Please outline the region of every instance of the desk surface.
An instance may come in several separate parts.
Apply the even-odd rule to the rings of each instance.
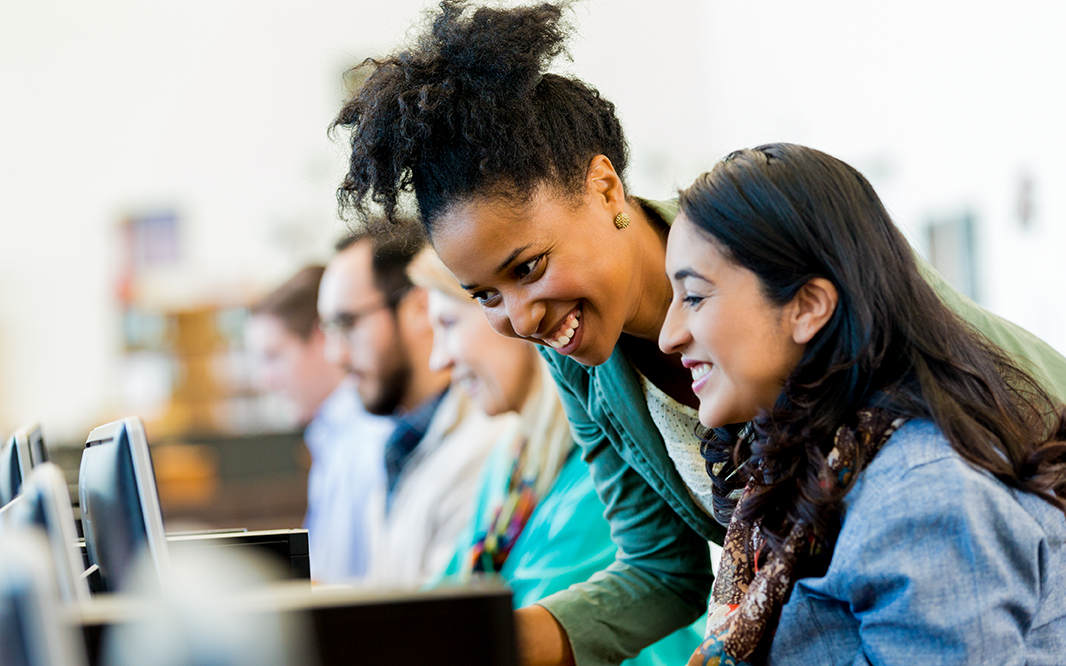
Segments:
[[[227,598],[225,602],[233,613],[259,614],[276,613],[293,617],[306,627],[321,666],[358,663],[371,665],[420,666],[427,664],[461,664],[473,666],[516,666],[512,602],[509,589],[493,586],[474,589],[457,588],[420,592],[401,592],[338,587],[309,590],[306,585],[282,584]],[[101,664],[101,642],[107,627],[152,619],[153,613],[166,612],[169,620],[173,620],[174,610],[149,601],[118,597],[96,599],[78,611],[77,623],[82,627],[91,665]]]

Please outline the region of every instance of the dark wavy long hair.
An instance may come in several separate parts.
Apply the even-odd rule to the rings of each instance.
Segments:
[[[827,535],[839,528],[839,504],[848,487],[827,493],[819,483],[836,428],[853,423],[857,410],[876,401],[905,417],[932,419],[964,460],[1010,486],[1040,496],[1066,512],[1066,436],[1061,409],[1026,371],[946,307],[921,274],[911,249],[863,175],[843,162],[813,149],[787,143],[734,152],[680,194],[681,210],[730,260],[756,274],[768,299],[780,306],[790,301],[804,283],[817,276],[833,282],[840,300],[830,320],[809,344],[774,406],[755,420],[756,437],[736,439],[719,430],[723,437],[705,442],[705,457],[719,461],[730,456],[758,485],[754,496],[737,509],[744,520],[759,520],[771,546],[778,549],[791,524],[802,519]]]
[[[474,197],[501,194],[523,200],[544,184],[567,196],[582,193],[588,165],[595,155],[606,155],[621,178],[627,164],[627,145],[612,103],[602,98],[596,90],[579,80],[545,72],[549,64],[563,53],[569,29],[563,15],[568,2],[511,8],[480,7],[468,12],[469,2],[445,0],[433,16],[431,26],[411,47],[380,59],[369,59],[359,66],[370,72],[361,88],[347,101],[329,129],[350,131],[350,167],[337,193],[341,216],[364,215],[370,202],[381,206],[387,219],[394,219],[402,193],[414,191],[423,224],[430,233],[435,219],[451,205]]]

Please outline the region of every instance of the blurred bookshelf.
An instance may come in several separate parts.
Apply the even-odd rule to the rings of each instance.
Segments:
[[[128,303],[123,313],[123,363],[130,386],[126,392],[133,403],[140,401],[152,450],[160,499],[169,527],[247,527],[251,530],[300,526],[306,507],[306,477],[310,462],[300,431],[295,430],[276,399],[253,388],[251,366],[243,345],[243,328],[249,312],[245,306],[212,304],[168,310],[144,308]]]
[[[118,224],[119,266],[115,286],[121,321],[119,369],[122,416],[134,414],[143,418],[152,452],[160,498],[169,530],[203,527],[287,528],[301,525],[306,506],[306,479],[311,459],[288,411],[277,397],[257,391],[253,384],[251,363],[245,351],[243,330],[254,293],[243,284],[223,284],[195,268],[183,244],[183,214],[177,206],[158,205],[126,213]],[[75,483],[78,460],[72,460]]]
[[[123,324],[126,377],[134,377],[132,390],[126,391],[132,402],[142,401],[153,415],[144,417],[160,436],[229,434],[242,435],[283,430],[290,424],[271,396],[257,392],[252,385],[251,368],[243,347],[243,328],[248,312],[243,306],[204,306],[165,311],[126,307]]]

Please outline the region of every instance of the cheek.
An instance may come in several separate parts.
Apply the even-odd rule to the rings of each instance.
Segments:
[[[448,332],[447,347],[449,354],[456,363],[469,366],[477,363],[479,355],[480,344],[479,335],[486,329],[490,335],[498,335],[485,325],[484,321],[476,322],[480,326],[474,326],[467,322],[451,327]]]
[[[542,300],[568,301],[577,300],[596,300],[604,282],[603,275],[599,275],[596,280],[587,280],[584,276],[590,272],[587,267],[583,270],[575,270],[560,266],[549,271],[530,288],[530,297]]]
[[[291,353],[287,353],[277,357],[272,367],[275,374],[279,377],[284,377],[290,379],[297,375],[297,371],[300,366],[298,357]]]
[[[402,327],[394,326],[387,321],[376,320],[363,323],[364,328],[361,332],[361,337],[349,345],[349,351],[352,355],[362,359],[364,364],[372,366],[382,365],[379,360],[390,354],[392,347],[401,344],[401,339],[404,331]]]
[[[256,375],[258,382],[270,390],[277,390],[279,383],[279,379],[281,376],[276,363],[272,361],[265,361],[258,367]]]
[[[336,338],[336,336],[328,336],[324,344],[324,358],[331,363],[343,363],[348,354],[344,343]]]
[[[469,326],[467,332],[464,336],[464,347],[466,352],[464,360],[468,366],[474,368],[479,375],[493,383],[498,383],[497,377],[514,361],[505,353],[509,346],[514,340],[500,335],[480,321],[478,326]]]
[[[697,312],[684,316],[684,309],[679,308],[681,314],[679,327],[685,329],[692,337],[695,343],[709,354],[713,363],[719,367],[727,363],[730,353],[728,342],[729,336],[727,331],[721,327],[722,319],[713,304],[708,303]]]
[[[728,350],[722,359],[726,391],[730,393],[735,406],[745,412],[743,420],[750,420],[759,410],[771,408],[782,388],[785,379],[794,367],[792,350],[779,339],[765,331],[763,335],[754,334],[759,329],[753,328],[749,336],[735,336],[729,345],[722,345]],[[756,325],[767,326],[765,322]]]

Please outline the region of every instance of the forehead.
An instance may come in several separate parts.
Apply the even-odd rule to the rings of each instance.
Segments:
[[[360,241],[340,252],[331,259],[323,275],[319,290],[318,308],[321,314],[332,314],[364,306],[381,294],[374,283],[371,262],[371,245],[369,241]]]
[[[481,309],[474,300],[468,297],[461,300],[457,298],[453,295],[437,289],[431,288],[427,290],[427,306],[431,316],[442,314],[456,315],[471,311],[477,314],[477,316],[482,316]]]
[[[669,232],[666,255],[666,268],[669,276],[672,280],[676,271],[688,269],[706,269],[721,262],[723,257],[713,241],[680,211],[674,221]]]

